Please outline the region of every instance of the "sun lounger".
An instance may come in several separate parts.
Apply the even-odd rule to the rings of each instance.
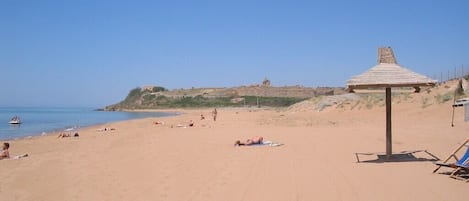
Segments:
[[[465,139],[467,140],[460,146],[445,160],[441,163],[434,163],[438,166],[433,172],[433,173],[437,172],[441,167],[446,167],[453,168],[453,169],[450,174],[451,179],[452,178],[459,179],[469,182],[469,139]],[[458,159],[457,153],[461,151],[465,147],[466,147],[466,151],[462,157]],[[452,159],[453,159],[457,162],[452,163],[448,162]]]

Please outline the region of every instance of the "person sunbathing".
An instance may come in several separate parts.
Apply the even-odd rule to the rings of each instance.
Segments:
[[[263,137],[261,136],[256,136],[246,140],[245,142],[240,142],[242,141],[238,140],[235,142],[235,146],[247,146],[251,145],[262,144],[263,142]]]
[[[9,143],[5,142],[6,143],[3,143],[2,151],[0,153],[0,160],[3,159],[5,159],[10,158],[9,149],[9,145],[10,147]]]
[[[79,137],[79,135],[80,134],[76,133],[72,135],[71,133],[60,133],[58,137],[57,138],[73,137]]]
[[[4,143],[3,144],[2,151],[0,153],[0,160],[5,159],[10,159],[9,149],[10,145],[10,144],[6,142]],[[27,155],[29,154],[24,154],[22,155],[14,156],[13,159],[17,159],[25,157],[29,156]]]
[[[113,128],[110,128],[104,127],[106,128],[97,129],[98,132],[109,131],[113,131],[117,129]]]

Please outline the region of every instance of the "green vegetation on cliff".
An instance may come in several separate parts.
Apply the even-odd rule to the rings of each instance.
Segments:
[[[143,90],[139,87],[131,90],[123,101],[114,105],[107,106],[105,110],[115,111],[116,110],[149,109],[183,108],[217,107],[238,107],[251,106],[255,107],[259,106],[278,107],[287,107],[296,103],[306,100],[306,98],[284,97],[268,97],[246,96],[216,97],[205,97],[201,95],[194,96],[176,96],[178,97],[165,96],[164,93],[158,93],[168,91],[162,87],[155,87],[151,90]]]

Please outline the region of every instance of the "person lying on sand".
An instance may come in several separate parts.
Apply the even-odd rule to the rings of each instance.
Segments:
[[[97,129],[97,131],[101,132],[104,131],[113,131],[117,129],[113,128],[108,128],[104,127],[106,128]]]
[[[182,124],[175,125],[177,126],[175,127],[181,128],[194,127],[195,124],[194,123],[191,119],[189,123],[187,126]],[[171,125],[171,128],[173,128],[173,125]]]
[[[238,140],[235,142],[235,146],[247,146],[251,145],[262,144],[263,140],[263,137],[261,136],[256,136],[246,140],[245,142],[240,142],[242,141]]]
[[[2,151],[0,153],[0,160],[5,159],[10,159],[9,148],[10,147],[9,143],[5,142],[6,143],[3,143]],[[24,154],[22,155],[21,155],[13,157],[15,159],[24,158],[22,157],[27,157],[28,155],[29,154]]]
[[[58,137],[57,138],[73,137],[79,137],[79,135],[80,134],[76,133],[72,135],[71,133],[60,133]]]

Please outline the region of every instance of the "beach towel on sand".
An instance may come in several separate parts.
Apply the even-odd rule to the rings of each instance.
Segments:
[[[284,145],[280,143],[276,143],[271,141],[262,141],[264,142],[257,144],[253,144],[249,146],[269,146],[274,147]]]

